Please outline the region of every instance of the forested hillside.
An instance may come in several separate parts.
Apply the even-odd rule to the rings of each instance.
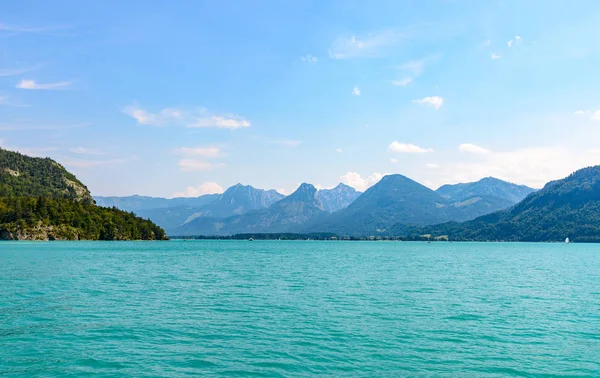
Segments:
[[[32,158],[19,153],[0,149],[0,239],[52,240],[56,239],[63,240],[159,240],[166,239],[165,232],[149,220],[145,220],[134,215],[114,208],[105,208],[96,206],[87,188],[77,178],[58,163],[48,158]]]

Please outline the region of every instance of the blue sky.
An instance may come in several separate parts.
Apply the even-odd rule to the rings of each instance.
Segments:
[[[97,195],[193,196],[217,191],[239,182],[290,193],[303,181],[328,188],[342,181],[363,191],[386,173],[402,173],[430,187],[492,176],[537,187],[587,165],[600,164],[600,4],[596,1],[287,1],[53,1],[7,0],[0,4],[0,146],[33,155],[53,157],[75,173]]]

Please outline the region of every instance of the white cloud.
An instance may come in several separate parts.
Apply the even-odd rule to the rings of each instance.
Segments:
[[[207,158],[215,158],[221,156],[221,152],[219,148],[215,147],[181,147],[176,149],[176,153],[177,152],[183,155],[190,156],[201,156]]]
[[[594,113],[592,116],[592,120],[599,121],[600,121],[600,109],[595,112]]]
[[[187,110],[176,108],[167,108],[155,113],[146,110],[136,105],[133,105],[123,108],[123,112],[136,120],[138,124],[144,125],[161,126],[167,126],[171,125],[184,126],[190,128],[213,127],[231,129],[250,127],[251,123],[247,120],[239,116],[230,114],[226,115],[212,115],[205,109]]]
[[[460,150],[458,151],[476,154],[486,154],[490,152],[490,151],[482,147],[473,144],[467,143],[463,144],[460,144],[458,148]]]
[[[129,106],[125,108],[124,107],[123,112],[136,120],[138,124],[145,125],[160,126],[181,118],[181,112],[176,109],[165,109],[157,113],[152,113],[145,110],[141,108],[134,106]]]
[[[539,189],[549,181],[562,178],[583,167],[598,164],[598,155],[585,151],[570,151],[560,147],[533,147],[503,152],[492,152],[481,155],[481,159],[455,162],[446,164],[446,169],[440,171],[438,178],[439,184],[475,181],[485,177],[491,176],[511,182],[528,185]]]
[[[491,55],[491,59],[494,60],[500,59],[501,57],[501,55],[500,54],[492,53]]]
[[[361,93],[360,89],[356,86],[355,86],[352,91],[352,94],[356,96],[359,96]]]
[[[510,48],[515,44],[520,43],[522,41],[522,37],[520,36],[515,36],[513,41],[512,39],[507,42],[508,47]]]
[[[582,110],[578,110],[573,113],[576,115],[582,115],[586,114],[586,111]]]
[[[77,154],[90,155],[101,155],[102,153],[97,150],[93,149],[92,149],[81,147],[80,146],[75,148],[70,149],[70,152]]]
[[[362,178],[359,173],[353,172],[347,172],[346,174],[340,177],[340,182],[352,187],[359,191],[364,191],[373,185],[380,181],[384,174],[380,173],[374,173],[366,178]]]
[[[435,169],[439,168],[439,165],[434,163],[429,163],[425,165],[427,169],[428,168],[431,169]]]
[[[213,164],[200,160],[187,158],[179,160],[178,165],[182,171],[204,171],[211,170],[217,167],[224,166],[224,164]]]
[[[174,193],[172,197],[176,198],[187,197],[198,197],[203,195],[212,194],[219,194],[224,192],[224,188],[214,182],[207,182],[202,184],[197,187],[188,186],[184,192],[180,192]]]
[[[386,52],[395,46],[403,39],[404,35],[393,30],[386,30],[375,33],[370,33],[364,36],[341,37],[336,39],[329,50],[329,57],[333,59],[366,58],[378,58],[386,55]]]
[[[342,153],[343,151],[343,149],[341,148],[337,148],[335,151],[338,153]]]
[[[443,105],[444,101],[444,99],[440,97],[436,96],[429,96],[421,99],[413,100],[413,103],[422,104],[427,104],[431,105],[437,110]]]
[[[390,162],[394,164],[397,163],[398,163],[399,160],[396,158],[390,158]]]
[[[213,127],[231,129],[235,129],[239,128],[250,127],[252,123],[235,115],[231,115],[226,117],[220,116],[213,116],[210,118],[199,118],[195,123],[188,126],[193,128],[200,127]]]
[[[434,152],[434,150],[430,148],[423,148],[412,144],[400,143],[397,141],[393,141],[388,147],[388,151],[392,152],[401,153],[425,153]]]
[[[314,56],[310,55],[312,54],[308,54],[306,55],[301,57],[301,61],[310,64],[316,64],[318,61],[318,57]]]
[[[16,88],[31,90],[52,90],[63,89],[71,85],[71,82],[66,82],[48,83],[44,84],[38,83],[34,80],[21,80],[16,86]]]

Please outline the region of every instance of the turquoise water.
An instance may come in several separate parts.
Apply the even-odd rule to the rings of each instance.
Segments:
[[[194,375],[221,376],[423,376],[600,376],[600,245],[361,242],[174,241],[168,242],[0,242],[0,376],[75,376],[97,374],[107,376],[171,376]]]

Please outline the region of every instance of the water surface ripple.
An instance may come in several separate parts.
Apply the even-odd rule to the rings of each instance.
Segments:
[[[185,375],[291,377],[319,375],[364,377],[385,376],[413,376],[544,377],[549,376],[600,377],[600,249],[599,245],[363,242],[172,241],[168,242],[0,242],[0,376],[74,376],[98,374],[108,376],[181,376]]]

